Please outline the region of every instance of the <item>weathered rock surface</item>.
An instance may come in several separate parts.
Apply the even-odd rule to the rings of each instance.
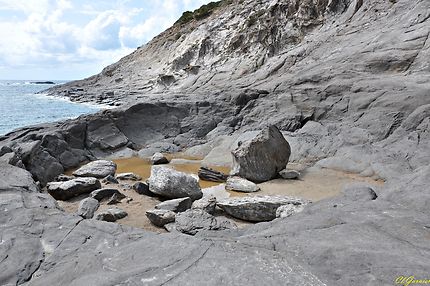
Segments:
[[[86,198],[79,203],[78,214],[79,215],[85,219],[89,219],[93,218],[94,214],[97,210],[99,206],[99,201],[93,198]]]
[[[309,203],[309,201],[303,199],[297,198],[278,196],[258,196],[254,197],[232,198],[219,200],[216,204],[228,214],[236,218],[248,221],[259,222],[266,221],[270,221],[276,218],[276,212],[279,207],[283,205],[289,205],[289,204],[297,206],[305,205]]]
[[[149,220],[155,225],[159,227],[162,227],[167,224],[174,222],[176,213],[170,210],[164,209],[156,209],[154,210],[150,210],[146,211],[146,215]]]
[[[102,189],[98,189],[91,192],[90,197],[91,197],[99,201],[103,200],[103,199],[112,197],[115,193],[117,195],[119,199],[121,199],[125,198],[125,195],[118,191],[120,190],[116,189],[108,188],[104,188]]]
[[[201,209],[192,209],[181,213],[176,214],[175,223],[175,229],[180,232],[191,235],[194,235],[201,231],[214,231],[235,229],[237,228],[236,224],[232,221],[223,217],[216,217],[208,213]]]
[[[142,177],[136,174],[132,173],[119,173],[121,174],[117,174],[116,177],[117,180],[123,180],[138,181],[142,179]]]
[[[155,206],[155,209],[169,210],[175,212],[175,213],[187,211],[185,210],[190,209],[192,204],[192,200],[188,197],[185,198],[181,198],[172,200],[168,200],[161,203]]]
[[[254,183],[245,179],[235,176],[233,176],[228,178],[226,182],[225,189],[229,191],[234,191],[238,192],[251,193],[260,191],[260,188]]]
[[[79,177],[87,177],[104,178],[110,175],[115,175],[116,169],[117,167],[115,163],[111,161],[103,160],[98,160],[89,163],[83,166],[77,170],[73,172],[73,175]]]
[[[123,210],[119,208],[115,207],[116,208],[111,208],[104,211],[96,214],[95,219],[98,220],[110,222],[114,222],[123,218],[127,216],[129,214]]]
[[[266,128],[253,139],[245,142],[242,142],[240,146],[232,152],[233,162],[231,173],[232,175],[242,177],[254,182],[263,182],[275,178],[281,170],[285,168],[289,159],[291,151],[289,143],[285,139],[280,131],[275,126],[271,126]]]
[[[190,175],[185,173],[179,172],[170,168],[163,166],[153,166],[151,169],[151,175],[148,181],[150,191],[160,196],[172,199],[180,198],[189,197],[193,200],[201,199],[203,195],[201,190],[197,179]]]
[[[151,162],[153,165],[168,164],[169,162],[169,161],[163,154],[156,152],[151,158]]]
[[[52,195],[55,199],[60,200],[67,200],[80,195],[90,193],[95,190],[101,188],[101,184],[99,180],[95,178],[87,177],[82,178],[77,178],[69,181],[61,182],[53,182],[48,184],[47,189],[50,195]]]
[[[215,211],[217,201],[215,196],[211,195],[207,196],[206,196],[201,199],[197,200],[192,203],[192,209],[199,209],[203,210],[208,213],[213,215]]]

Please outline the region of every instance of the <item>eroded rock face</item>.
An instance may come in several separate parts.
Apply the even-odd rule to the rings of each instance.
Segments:
[[[192,209],[199,209],[203,210],[208,213],[213,215],[215,211],[217,201],[215,196],[211,195],[207,196],[206,196],[201,199],[194,201],[192,205]]]
[[[69,181],[61,182],[52,182],[47,185],[47,190],[55,199],[60,200],[67,200],[82,194],[90,193],[93,191],[101,188],[101,184],[99,180],[95,178],[89,177],[82,178],[77,178]]]
[[[180,198],[189,197],[193,200],[200,199],[203,195],[201,190],[197,179],[190,175],[185,173],[179,172],[170,168],[163,166],[153,166],[151,169],[151,175],[148,181],[150,191],[160,196],[172,199]]]
[[[300,206],[308,204],[310,202],[303,199],[297,198],[278,196],[257,196],[255,197],[231,198],[221,200],[217,202],[217,205],[230,215],[234,217],[242,220],[255,222],[270,221],[276,218],[276,212],[279,207],[285,205],[291,205]]]
[[[116,169],[117,167],[115,163],[111,161],[105,160],[98,160],[89,163],[83,166],[74,172],[72,174],[78,177],[87,177],[104,178],[110,175],[115,175]]]
[[[281,170],[285,168],[289,159],[291,151],[289,143],[285,139],[281,132],[274,126],[271,126],[266,128],[251,140],[244,142],[236,149],[232,153],[233,158],[232,175],[242,177],[254,182],[263,182],[275,178]]]
[[[260,188],[254,183],[245,179],[235,176],[231,177],[229,177],[226,182],[225,189],[229,191],[234,191],[238,192],[251,193],[260,191]]]
[[[192,209],[181,213],[177,214],[175,220],[175,229],[180,232],[187,234],[194,235],[201,231],[215,231],[233,229],[238,228],[234,222],[223,217],[216,217],[208,213],[201,209]]]

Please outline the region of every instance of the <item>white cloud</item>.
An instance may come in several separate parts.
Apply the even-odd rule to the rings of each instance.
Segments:
[[[88,69],[88,73],[94,72],[95,66],[99,71],[104,66],[117,60],[148,41],[153,37],[170,26],[186,10],[191,10],[211,1],[207,0],[154,0],[150,1],[130,0],[121,0],[109,2],[98,0],[94,0],[89,3],[83,0],[31,0],[0,0],[0,37],[5,40],[0,41],[0,78],[5,76],[9,70],[13,70],[37,67],[39,69],[65,69],[72,64],[79,72],[75,77],[83,77],[91,74],[82,74],[82,70],[91,65],[94,68]]]

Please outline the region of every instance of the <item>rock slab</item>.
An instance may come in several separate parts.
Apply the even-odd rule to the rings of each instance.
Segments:
[[[77,178],[69,181],[61,182],[56,182],[48,183],[47,188],[49,194],[58,200],[67,200],[80,195],[83,194],[89,193],[100,188],[101,184],[99,180],[95,178],[89,177],[83,178]]]
[[[231,177],[229,177],[226,182],[225,189],[229,191],[233,191],[247,193],[251,193],[260,191],[260,188],[254,183],[248,180],[235,176]]]
[[[216,217],[200,209],[192,209],[181,213],[177,214],[175,220],[175,227],[177,231],[187,234],[192,235],[196,234],[200,231],[216,231],[221,230],[236,229],[237,227],[234,222],[223,217]]]
[[[221,200],[216,204],[228,214],[236,218],[247,221],[256,222],[270,221],[276,218],[276,212],[279,207],[285,205],[290,205],[299,206],[308,204],[309,201],[299,198],[279,196],[254,196],[256,197],[230,198]]]
[[[73,173],[74,176],[81,177],[87,177],[104,178],[110,175],[114,176],[117,168],[117,166],[114,162],[106,160],[98,160],[89,163],[83,166],[74,172]]]
[[[93,218],[94,214],[97,210],[99,206],[99,201],[93,198],[86,198],[80,202],[77,214],[79,215],[85,219],[89,219]]]
[[[176,213],[170,210],[160,209],[156,209],[154,210],[150,210],[146,211],[146,215],[149,220],[155,225],[159,227],[162,227],[167,224],[174,222]]]
[[[186,211],[186,210],[191,208],[192,202],[192,200],[188,197],[184,198],[182,198],[170,200],[165,201],[155,206],[155,209],[159,209],[172,211],[176,213]]]

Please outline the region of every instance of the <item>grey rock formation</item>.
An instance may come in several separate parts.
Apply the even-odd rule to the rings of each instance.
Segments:
[[[96,214],[95,219],[98,220],[110,222],[115,222],[127,216],[128,214],[124,210],[114,207],[116,208],[111,208],[104,211],[100,212]]]
[[[48,184],[47,189],[50,195],[52,195],[55,199],[60,200],[67,200],[80,195],[90,193],[95,190],[99,189],[102,185],[98,179],[89,177],[83,178],[77,178],[69,181],[61,182],[52,182]]]
[[[229,191],[233,191],[247,193],[251,193],[260,191],[260,188],[254,183],[245,179],[236,176],[232,176],[228,178],[226,182],[225,189]]]
[[[99,201],[93,198],[86,198],[79,203],[79,207],[77,213],[79,215],[85,219],[89,219],[93,218],[94,214],[97,210],[99,206]]]
[[[119,182],[113,175],[109,175],[107,176],[101,180],[102,183],[107,184],[119,184]]]
[[[133,173],[121,173],[116,175],[116,179],[121,180],[125,180],[138,181],[142,179],[142,177]]]
[[[228,214],[236,218],[248,221],[259,222],[266,221],[270,221],[276,218],[276,212],[279,207],[283,205],[290,205],[300,206],[308,204],[310,202],[303,199],[297,198],[278,196],[257,196],[253,197],[231,198],[221,200],[216,203],[221,208]]]
[[[146,215],[149,220],[155,225],[159,227],[162,227],[167,224],[174,222],[176,213],[170,210],[164,209],[156,209],[154,210],[150,210],[146,211]]]
[[[182,212],[186,211],[186,210],[191,208],[192,202],[192,200],[188,197],[184,198],[181,198],[172,200],[168,200],[161,203],[155,206],[155,209],[169,210],[175,212],[175,213]]]
[[[181,213],[176,214],[175,223],[175,229],[180,232],[191,235],[194,235],[201,231],[214,231],[235,229],[237,228],[236,224],[232,221],[223,217],[216,217],[208,213],[201,209],[192,209]]]
[[[0,163],[0,193],[7,190],[15,189],[24,189],[30,192],[38,192],[39,189],[28,172],[20,168],[16,168],[11,165],[3,163]]]
[[[213,215],[215,211],[217,201],[215,196],[211,195],[207,196],[205,196],[201,199],[197,200],[192,203],[192,209],[199,209],[203,210],[208,213]]]
[[[254,138],[245,142],[242,142],[240,146],[232,152],[233,162],[231,174],[237,176],[242,177],[254,182],[263,182],[275,178],[281,170],[285,168],[289,159],[291,151],[289,143],[285,139],[280,131],[275,126],[271,126],[266,128]]]
[[[108,188],[104,188],[102,189],[98,189],[91,192],[90,197],[91,197],[99,201],[104,200],[102,199],[113,197],[111,196],[115,194],[117,195],[119,199],[121,199],[125,198],[125,195],[118,191],[120,190],[116,189]]]
[[[300,172],[299,172],[295,170],[291,170],[285,169],[281,171],[280,170],[279,174],[282,178],[288,180],[292,180],[299,179],[300,177]]]
[[[151,162],[153,165],[168,164],[169,162],[169,161],[163,154],[156,152],[151,158]]]
[[[79,177],[87,177],[104,178],[110,175],[115,175],[116,169],[117,167],[115,163],[111,161],[105,160],[98,160],[89,163],[83,166],[77,170],[73,172],[73,175]]]
[[[190,175],[182,172],[179,172],[168,167],[162,166],[152,166],[151,171],[151,175],[148,181],[150,191],[160,196],[172,199],[180,198],[189,197],[193,200],[200,199],[203,195],[201,190],[197,179]]]

